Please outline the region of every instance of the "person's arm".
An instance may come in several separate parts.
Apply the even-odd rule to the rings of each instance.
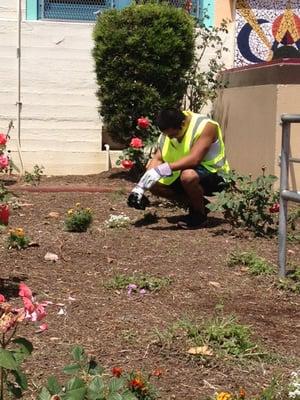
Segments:
[[[153,156],[148,162],[146,168],[148,170],[152,168],[154,168],[158,166],[163,163],[162,155],[161,153],[161,149],[160,151],[159,147]]]
[[[190,154],[172,163],[168,163],[172,171],[182,170],[189,169],[193,169],[199,165],[205,156],[208,151],[210,147],[217,139],[217,126],[210,122],[208,122],[198,140],[192,146]]]

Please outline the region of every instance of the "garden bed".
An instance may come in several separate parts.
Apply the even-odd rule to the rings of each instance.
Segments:
[[[300,351],[300,294],[278,288],[277,274],[252,276],[246,267],[228,267],[227,262],[232,252],[250,251],[277,265],[277,239],[254,238],[249,233],[233,234],[221,215],[210,214],[209,225],[206,229],[190,231],[177,230],[175,222],[184,211],[152,197],[152,207],[145,212],[127,208],[126,199],[132,185],[125,172],[113,171],[108,173],[84,177],[43,178],[39,188],[89,186],[111,189],[105,193],[65,192],[55,193],[44,191],[33,193],[22,191],[22,185],[14,183],[9,187],[12,192],[16,188],[18,206],[12,212],[9,227],[22,227],[30,238],[39,245],[19,251],[14,249],[8,250],[6,245],[8,228],[1,231],[0,237],[1,281],[1,292],[12,300],[17,296],[18,281],[23,281],[35,291],[38,297],[56,303],[48,308],[47,322],[50,327],[44,334],[33,336],[34,352],[25,365],[31,388],[25,394],[25,398],[36,398],[37,388],[52,374],[62,378],[61,370],[70,360],[71,347],[80,344],[106,368],[121,367],[125,370],[138,369],[150,372],[158,368],[162,373],[157,383],[161,399],[204,399],[218,391],[232,391],[243,387],[251,396],[260,393],[262,388],[269,384],[274,376],[288,376],[299,367]],[[203,356],[187,354],[193,343],[186,335],[183,320],[202,325],[213,317],[224,318],[234,314],[239,323],[250,326],[253,341],[266,356],[262,359],[251,357],[236,358],[217,354]],[[66,212],[78,202],[92,209],[94,219],[91,228],[85,233],[66,233],[63,222]],[[145,295],[135,291],[128,295],[127,290],[112,284],[116,275],[121,276],[119,283],[127,277],[151,276],[157,278],[168,278],[168,283],[155,291],[146,290]],[[127,228],[106,228],[105,223],[111,214],[118,215],[123,213],[135,222]],[[290,241],[288,257],[290,265],[300,265],[299,241]],[[48,251],[58,255],[58,262],[45,261],[44,256]],[[22,333],[27,337],[32,337],[29,325]]]

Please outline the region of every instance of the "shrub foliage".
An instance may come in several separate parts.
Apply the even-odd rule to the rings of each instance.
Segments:
[[[149,4],[135,5],[120,10],[112,9],[100,15],[96,23],[93,34],[95,43],[93,51],[98,87],[98,96],[100,103],[100,113],[106,126],[113,138],[123,143],[127,143],[135,130],[137,118],[144,115],[153,118],[159,109],[163,107],[180,105],[186,90],[187,83],[184,76],[191,67],[194,55],[194,20],[183,10],[164,4]]]

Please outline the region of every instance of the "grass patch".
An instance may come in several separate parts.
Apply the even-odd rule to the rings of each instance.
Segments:
[[[213,357],[220,358],[247,359],[251,358],[256,359],[266,359],[268,354],[260,350],[257,344],[254,343],[251,338],[251,330],[249,326],[238,323],[236,316],[230,315],[229,316],[215,317],[206,321],[199,323],[186,319],[181,320],[171,325],[163,331],[156,329],[154,333],[157,340],[156,344],[165,348],[170,348],[175,340],[185,338],[185,347],[195,346],[190,349],[195,349],[195,353],[188,351],[189,354],[194,354],[204,359]]]
[[[256,276],[263,275],[270,275],[274,274],[275,270],[274,266],[270,263],[264,259],[251,252],[234,252],[230,254],[227,264],[231,267],[235,266],[240,265],[247,267],[249,273]]]
[[[284,290],[290,291],[296,293],[300,293],[300,266],[294,266],[291,270],[287,272],[286,278],[281,278],[278,283],[277,286],[279,289]]]
[[[117,290],[126,289],[130,285],[136,285],[139,289],[143,289],[154,292],[158,291],[167,286],[171,284],[171,279],[168,277],[159,277],[148,275],[130,275],[118,274],[109,280],[105,285],[106,288],[111,289]]]

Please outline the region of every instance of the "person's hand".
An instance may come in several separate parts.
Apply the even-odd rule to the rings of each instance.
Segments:
[[[160,179],[164,177],[167,177],[172,175],[172,171],[168,163],[164,163],[154,168],[149,169],[142,177],[137,185],[144,189],[149,189]]]
[[[145,210],[146,207],[150,204],[148,199],[144,195],[144,189],[138,186],[136,186],[131,192],[127,200],[127,205],[130,207],[137,209]]]

